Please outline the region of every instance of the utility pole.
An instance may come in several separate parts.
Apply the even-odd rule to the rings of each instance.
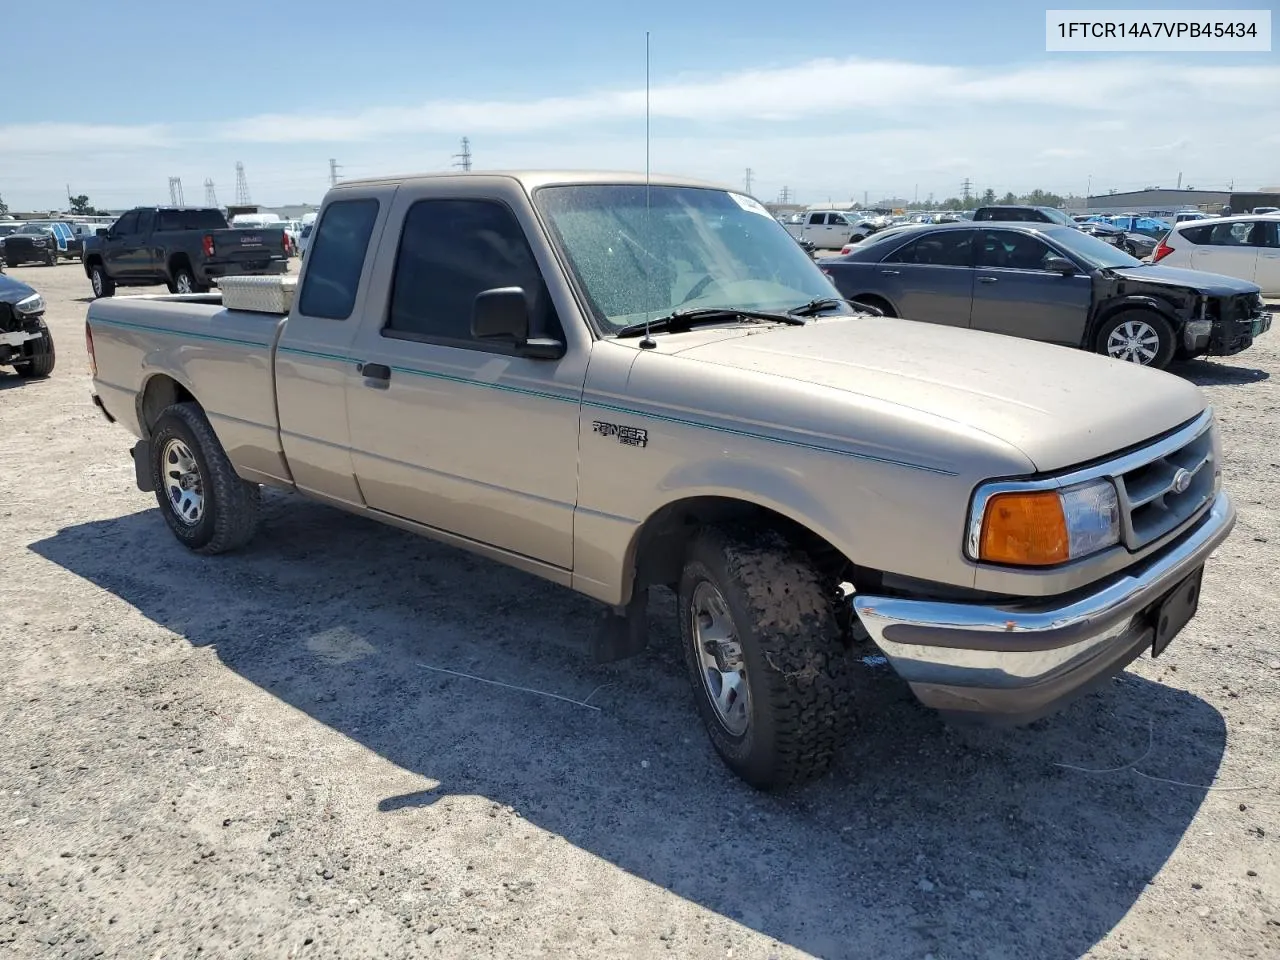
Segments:
[[[752,169],[748,167],[745,171],[744,184],[745,192],[748,196],[752,194],[753,173]]]
[[[1183,175],[1181,171],[1178,173],[1177,184],[1177,189],[1181,190]]]
[[[245,206],[252,205],[249,189],[243,163],[237,160],[235,167],[236,171],[236,205],[241,206]]]
[[[869,206],[869,191],[864,190],[864,207]]]
[[[1086,196],[1086,204],[1088,199],[1091,195],[1091,187],[1092,175],[1090,174],[1087,179]]]
[[[218,207],[218,203],[217,198],[214,181],[210,178],[206,178],[204,182],[205,192],[205,200],[206,206],[213,207]]]
[[[171,205],[178,207],[184,207],[185,203],[183,195],[181,177],[169,177],[169,186]]]
[[[463,137],[461,141],[461,153],[453,155],[453,159],[459,161],[452,165],[459,168],[464,172],[470,172],[472,168],[472,155],[470,147],[470,142],[468,137]]]
[[[342,166],[338,164],[336,160],[331,158],[329,161],[329,178],[331,187],[336,186],[338,179],[338,172]]]
[[[962,198],[965,204],[966,208],[969,206],[972,195],[972,183],[970,178],[966,177],[962,183]]]

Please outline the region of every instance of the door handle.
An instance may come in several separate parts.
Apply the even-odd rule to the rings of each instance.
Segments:
[[[985,276],[977,277],[979,283],[996,283],[998,278],[994,277]]]
[[[895,270],[886,269],[881,271],[882,276],[896,276],[900,275],[900,270]]]
[[[389,381],[391,372],[389,366],[377,363],[361,363],[357,365],[357,370],[364,378],[369,379],[383,381]]]

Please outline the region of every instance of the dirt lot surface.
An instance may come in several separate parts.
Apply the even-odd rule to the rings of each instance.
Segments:
[[[914,703],[890,671],[878,666],[859,732],[832,776],[783,798],[757,795],[725,772],[699,726],[676,649],[671,597],[654,597],[655,649],[638,660],[597,668],[585,656],[595,608],[568,591],[418,538],[291,497],[269,495],[259,539],[242,553],[206,559],[184,552],[164,526],[152,496],[134,488],[128,435],[91,407],[82,325],[90,289],[78,265],[11,270],[44,292],[60,358],[52,379],[29,383],[0,372],[0,951],[18,957],[582,957],[1153,958],[1280,958],[1280,330],[1240,357],[1179,367],[1213,398],[1225,431],[1228,484],[1241,510],[1237,530],[1209,564],[1200,615],[1158,660],[1144,658],[1107,689],[1030,728],[1006,731],[949,728]],[[442,668],[584,702],[586,706],[438,671]]]

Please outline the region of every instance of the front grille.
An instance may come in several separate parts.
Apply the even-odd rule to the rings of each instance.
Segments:
[[[1150,458],[1143,457],[1141,451],[1133,457],[1138,463],[1126,462],[1124,471],[1114,476],[1120,501],[1123,542],[1131,550],[1139,550],[1189,524],[1202,512],[1214,496],[1218,466],[1215,462],[1214,437],[1211,418],[1206,416],[1168,438],[1169,442],[1154,445]]]

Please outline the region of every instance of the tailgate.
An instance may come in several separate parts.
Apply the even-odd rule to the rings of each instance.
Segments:
[[[233,228],[213,232],[214,254],[210,259],[219,261],[248,262],[265,260],[270,257],[281,258],[286,257],[283,228]]]

